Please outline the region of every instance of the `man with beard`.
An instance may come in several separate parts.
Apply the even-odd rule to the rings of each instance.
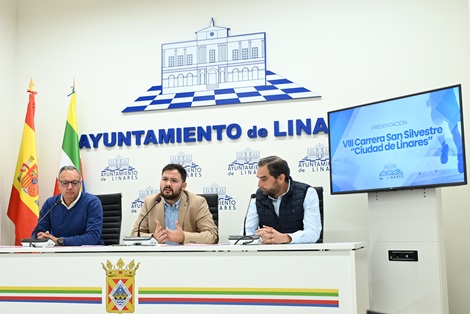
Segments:
[[[259,160],[258,164],[257,175],[259,179],[255,202],[251,202],[247,216],[246,223],[246,234],[259,234],[262,244],[303,243],[315,243],[318,239],[322,230],[319,206],[319,199],[315,189],[307,184],[295,181],[290,176],[290,170],[287,162],[276,156],[269,156]]]
[[[162,175],[160,183],[160,193],[152,195],[146,197],[139,216],[134,225],[132,236],[137,236],[140,223],[140,235],[153,235],[159,244],[184,244],[188,243],[207,244],[213,244],[218,242],[218,231],[211,214],[205,198],[186,191],[186,180],[187,174],[185,169],[181,165],[171,163],[162,168]]]

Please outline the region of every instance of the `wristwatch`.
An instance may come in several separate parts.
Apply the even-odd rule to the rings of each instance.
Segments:
[[[64,246],[64,239],[61,237],[60,236],[57,240],[57,244],[60,246]]]

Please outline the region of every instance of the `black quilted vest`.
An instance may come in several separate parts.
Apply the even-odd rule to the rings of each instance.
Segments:
[[[264,195],[261,189],[258,189],[256,195],[256,205],[259,218],[259,224],[260,228],[264,225],[272,227],[282,233],[292,233],[304,229],[303,223],[304,213],[303,204],[307,190],[310,186],[304,183],[294,181],[290,177],[290,189],[282,198],[279,210],[279,217],[276,215],[272,201],[268,196]]]

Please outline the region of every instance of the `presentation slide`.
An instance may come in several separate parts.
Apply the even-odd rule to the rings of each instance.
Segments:
[[[331,112],[328,113],[329,127],[330,162],[332,193],[366,192],[372,190],[384,190],[414,187],[452,185],[463,184],[466,180],[464,160],[464,149],[461,118],[460,85],[446,88]]]

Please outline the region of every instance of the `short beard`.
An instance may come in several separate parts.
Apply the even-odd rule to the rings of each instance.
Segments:
[[[179,198],[181,195],[181,190],[179,194],[176,194],[174,190],[172,188],[172,193],[171,195],[167,195],[162,192],[161,195],[165,200],[170,201],[179,199]]]
[[[269,189],[271,190],[262,190],[263,194],[269,197],[275,198],[275,196],[279,191],[280,190],[275,191],[274,189]]]

